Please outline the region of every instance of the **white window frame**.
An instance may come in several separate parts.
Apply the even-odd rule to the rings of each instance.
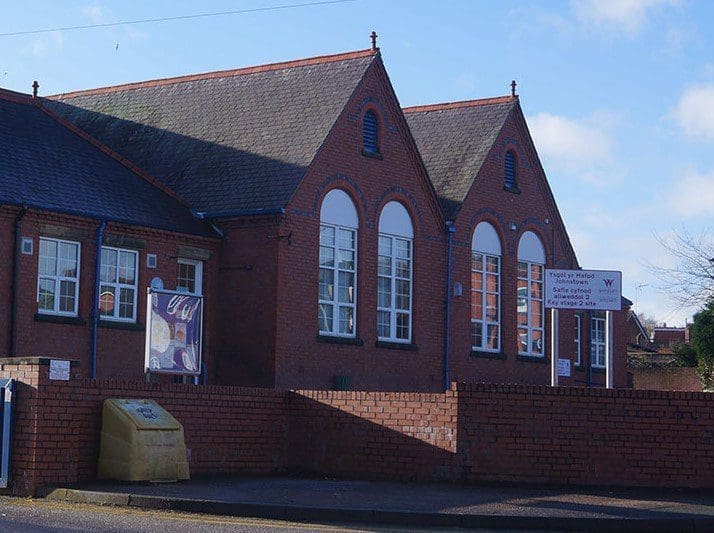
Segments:
[[[582,318],[580,314],[575,314],[575,326],[574,349],[574,365],[581,365],[581,357],[582,351],[581,347],[582,343]]]
[[[378,252],[379,257],[389,258],[389,275],[385,275],[378,272],[378,278],[388,279],[390,287],[390,307],[379,306],[379,283],[378,287],[378,296],[377,317],[381,311],[389,313],[390,321],[390,336],[379,335],[379,319],[377,322],[378,326],[378,340],[401,343],[411,343],[412,337],[413,282],[413,271],[414,255],[413,238],[379,233]],[[396,291],[397,281],[406,282],[409,286],[409,305],[407,309],[397,307],[397,295]],[[406,315],[408,319],[408,334],[406,338],[397,336],[397,315]],[[397,260],[409,260],[409,277],[397,276]],[[409,258],[400,257],[397,253],[397,242],[407,243]],[[382,254],[381,242],[382,238],[390,241],[390,255]]]
[[[533,357],[545,357],[545,320],[543,295],[544,287],[545,265],[540,263],[528,261],[518,260],[518,280],[526,282],[526,292],[525,296],[526,306],[526,324],[517,323],[518,339],[518,354]],[[540,302],[541,327],[533,326],[533,317],[531,310],[533,302]],[[540,352],[533,351],[533,333],[539,331],[541,341]],[[541,287],[540,293],[542,298],[533,298],[531,290],[531,283],[539,283]],[[520,349],[521,345],[520,330],[526,330],[526,345],[528,349],[524,351]],[[533,279],[532,270],[534,266],[539,267],[541,271],[541,275],[539,280]],[[527,276],[525,278],[520,275],[521,268],[521,264],[526,265]],[[517,299],[523,298],[523,296],[517,295]]]
[[[474,288],[473,280],[471,285],[472,307],[475,298],[481,297],[481,319],[474,317],[472,311],[471,322],[472,326],[471,335],[472,350],[476,351],[499,352],[501,348],[501,273],[501,257],[498,255],[494,255],[479,251],[473,249],[471,266],[472,278],[474,274],[481,274],[481,288]],[[487,311],[488,307],[487,303],[489,295],[496,295],[496,320],[489,320]],[[478,346],[473,343],[474,335],[473,324],[481,324],[481,345]],[[491,327],[496,327],[498,332],[495,339],[495,348],[488,347],[489,331]],[[487,278],[488,275],[496,277],[496,291],[488,291]],[[489,259],[495,260],[496,266],[496,271],[492,272],[488,271],[487,265]],[[475,269],[476,256],[481,256],[481,269]]]
[[[358,254],[357,229],[333,224],[321,223],[320,228],[320,251],[319,270],[331,272],[331,283],[327,285],[332,288],[331,298],[324,298],[318,287],[318,312],[325,306],[331,306],[332,312],[331,321],[332,329],[320,329],[320,321],[318,316],[318,328],[321,335],[355,338],[357,329],[357,260]],[[340,274],[352,274],[353,284],[347,288],[352,290],[351,301],[340,300]],[[341,331],[340,318],[341,309],[351,309],[352,324],[351,331]],[[351,233],[352,247],[343,246],[340,237],[340,232]],[[346,268],[340,259],[343,253],[352,254],[352,268]],[[329,249],[332,259],[332,265],[323,264],[322,249]],[[323,240],[323,230],[332,230],[333,237],[332,244]]]
[[[590,352],[591,366],[595,368],[605,368],[605,355],[607,339],[605,336],[605,325],[606,317],[593,314],[594,315],[591,315],[590,340],[590,344],[591,348]],[[599,340],[598,332],[602,332],[601,339],[603,340]]]
[[[187,287],[178,285],[182,278],[180,276],[180,266],[177,272],[177,278],[176,289],[177,291],[199,296],[203,294],[202,291],[203,265],[203,261],[194,259],[183,258],[179,257],[177,260],[177,264],[191,265],[195,267],[194,291],[189,291]]]
[[[101,273],[104,266],[100,260],[100,278],[99,283],[101,296],[101,287],[110,287],[114,289],[114,307],[112,315],[103,314],[100,309],[99,316],[100,320],[132,323],[137,321],[137,309],[139,266],[139,251],[108,246],[101,246],[100,251],[101,255],[104,250],[117,252],[117,260],[115,276],[115,281],[105,281],[101,279]],[[134,258],[134,283],[132,284],[119,282],[119,278],[120,260],[121,254],[131,254]],[[130,289],[133,291],[132,312],[132,317],[123,317],[119,316],[121,304],[121,289]]]
[[[39,237],[38,265],[37,284],[37,292],[38,314],[65,316],[78,316],[79,288],[81,257],[81,243],[79,242],[46,237]],[[76,268],[76,277],[62,276],[57,274],[59,263],[59,252],[61,244],[69,244],[77,247]],[[55,275],[42,274],[40,271],[40,266],[43,256],[41,252],[43,241],[52,242],[56,243],[55,268]],[[74,309],[71,311],[62,311],[59,309],[60,299],[60,288],[63,281],[73,282],[75,287],[74,294]],[[42,280],[52,280],[54,284],[54,305],[52,310],[48,309],[42,309],[39,307],[40,295],[40,285]]]

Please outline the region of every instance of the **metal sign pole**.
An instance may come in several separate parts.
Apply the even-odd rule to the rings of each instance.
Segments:
[[[558,308],[551,308],[551,382],[551,386],[558,386]]]
[[[612,312],[606,309],[605,314],[605,355],[606,377],[606,388],[610,389],[614,387],[613,370],[613,361],[612,338]]]

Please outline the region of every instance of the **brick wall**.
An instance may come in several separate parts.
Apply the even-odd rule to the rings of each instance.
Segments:
[[[109,397],[152,398],[174,415],[184,426],[192,473],[262,473],[291,472],[362,478],[424,480],[714,488],[714,395],[706,393],[617,390],[519,385],[457,385],[445,393],[281,391],[232,387],[137,383],[80,379],[74,366],[72,382],[48,381],[48,359],[1,363],[0,376],[18,379],[12,464],[13,492],[30,495],[40,486],[93,479],[98,452],[102,400]]]
[[[681,391],[689,391],[702,392],[702,387],[701,381],[696,372],[696,368],[682,367],[665,367],[639,368],[631,367],[630,371],[633,377],[633,389]]]

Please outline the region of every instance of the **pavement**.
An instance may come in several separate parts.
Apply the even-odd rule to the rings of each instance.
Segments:
[[[200,477],[176,483],[93,482],[75,486],[47,488],[40,496],[59,501],[123,506],[144,509],[167,510],[315,523],[362,523],[417,528],[452,527],[487,529],[521,529],[583,531],[606,530],[649,531],[714,531],[714,490],[689,490],[629,488],[590,488],[455,484],[449,483],[408,483],[279,477]]]

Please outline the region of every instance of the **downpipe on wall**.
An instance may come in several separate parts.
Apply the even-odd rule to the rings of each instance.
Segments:
[[[18,214],[15,219],[14,226],[14,246],[12,294],[11,295],[12,307],[10,325],[10,355],[15,356],[17,352],[17,325],[18,303],[19,267],[20,245],[20,228],[21,222],[29,209],[27,205],[23,204]]]
[[[99,308],[100,290],[101,264],[101,251],[106,224],[106,220],[101,220],[100,224],[97,229],[96,242],[96,259],[94,297],[94,302],[92,318],[92,334],[91,357],[91,377],[96,379],[98,340]]]
[[[447,221],[445,225],[445,230],[447,234],[447,254],[445,300],[445,330],[444,353],[444,368],[443,372],[444,376],[444,390],[447,391],[450,389],[450,360],[451,338],[450,313],[451,291],[451,273],[453,234],[457,231],[453,221]]]

